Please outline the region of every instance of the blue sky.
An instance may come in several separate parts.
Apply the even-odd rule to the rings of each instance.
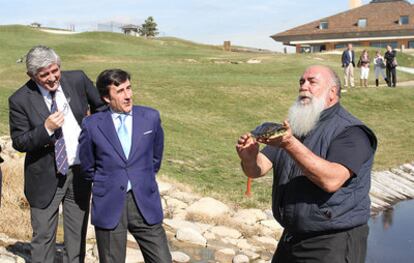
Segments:
[[[94,1],[82,0],[56,0],[52,1],[38,0],[33,1],[21,0],[0,0],[0,24],[29,24],[33,22],[38,22],[44,26],[57,27],[68,29],[71,24],[75,25],[75,31],[91,31],[97,29],[97,24],[111,22],[141,24],[149,16],[153,16],[157,24],[162,36],[173,36],[197,42],[220,45],[226,40],[230,40],[233,45],[240,45],[282,51],[282,45],[270,39],[271,35],[308,22],[348,10],[348,0],[289,0],[285,1],[273,0],[146,0],[98,0]],[[362,4],[367,4],[371,0],[362,0]]]

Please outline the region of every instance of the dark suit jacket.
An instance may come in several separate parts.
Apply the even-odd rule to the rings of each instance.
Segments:
[[[133,106],[132,143],[128,160],[125,156],[114,125],[110,110],[104,111],[85,118],[80,137],[80,152],[81,164],[89,179],[93,180],[92,193],[92,209],[91,214],[92,224],[105,229],[113,229],[118,225],[126,200],[128,179],[130,180],[135,200],[146,222],[151,225],[162,222],[163,216],[159,191],[155,178],[156,174],[160,168],[163,152],[163,146],[164,136],[158,111],[147,107]]]
[[[18,151],[26,153],[24,177],[25,177],[25,194],[31,207],[44,208],[48,206],[54,196],[57,188],[58,180],[55,166],[54,147],[54,139],[48,133],[44,126],[45,119],[51,114],[46,104],[42,95],[34,81],[30,80],[9,98],[10,120],[10,130],[14,148]],[[79,125],[81,125],[82,120],[86,115],[90,106],[91,112],[95,112],[99,108],[105,107],[95,86],[82,71],[68,71],[62,73],[60,83],[66,98],[71,98],[69,104],[72,111]]]
[[[342,60],[341,58],[342,63],[342,67],[347,67],[351,62],[351,56],[350,58],[348,50],[344,50],[346,51],[343,51],[342,56]],[[355,54],[354,50],[351,51],[352,55],[352,64],[354,68],[355,66]]]

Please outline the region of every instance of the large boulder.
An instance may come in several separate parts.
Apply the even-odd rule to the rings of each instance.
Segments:
[[[234,250],[229,248],[223,248],[225,249],[221,249],[217,251],[216,250],[214,257],[216,261],[225,263],[232,262],[232,260],[236,254]]]
[[[194,203],[187,208],[187,211],[192,217],[197,218],[205,218],[209,219],[214,218],[218,218],[226,215],[230,213],[230,209],[228,206],[221,202],[213,198],[209,197],[205,197]]]
[[[180,263],[185,263],[190,262],[190,257],[186,254],[182,252],[178,251],[175,251],[171,253],[173,262]]]
[[[200,233],[195,230],[191,228],[181,228],[177,230],[176,236],[177,240],[197,245],[204,246],[204,248],[207,244],[207,239],[203,237]]]

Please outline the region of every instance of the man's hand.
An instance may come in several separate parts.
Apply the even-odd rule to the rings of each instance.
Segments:
[[[236,149],[240,159],[244,162],[256,162],[257,156],[259,152],[259,145],[257,141],[253,138],[252,139],[251,135],[248,133],[241,136],[240,137],[237,142]]]
[[[243,135],[239,138],[236,146],[236,150],[241,160],[242,169],[247,176],[252,178],[256,178],[265,175],[272,167],[271,161],[266,158],[262,153],[259,153],[259,143],[248,133]]]
[[[62,126],[64,122],[64,115],[61,111],[57,111],[49,116],[45,121],[44,125],[47,130],[51,132],[55,132],[54,131]]]

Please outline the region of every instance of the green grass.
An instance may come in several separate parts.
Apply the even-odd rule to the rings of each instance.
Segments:
[[[340,55],[328,54],[295,55],[224,52],[219,47],[198,44],[173,38],[165,38],[149,40],[112,33],[93,32],[74,35],[55,35],[21,26],[1,26],[0,31],[0,134],[8,135],[8,111],[7,98],[27,80],[24,64],[15,64],[16,60],[24,55],[33,45],[44,44],[54,48],[61,57],[63,69],[83,69],[93,81],[103,69],[117,67],[131,72],[135,103],[156,107],[161,113],[166,136],[165,155],[161,173],[193,187],[196,191],[244,206],[269,207],[271,191],[271,177],[253,182],[253,197],[249,199],[244,197],[246,179],[242,174],[235,148],[237,137],[264,121],[281,121],[285,118],[289,107],[297,95],[299,77],[306,67],[313,64],[331,65],[341,76]],[[375,170],[385,169],[414,159],[414,130],[413,113],[414,87],[393,89],[383,88],[364,88],[351,90],[343,95],[342,104],[350,111],[370,126],[376,133],[379,139],[379,147],[376,157]],[[398,54],[399,64],[414,67],[413,56]],[[398,72],[398,81],[413,80],[414,76]],[[261,64],[249,64],[243,63],[252,58],[263,60]],[[369,81],[373,83],[373,71]]]

